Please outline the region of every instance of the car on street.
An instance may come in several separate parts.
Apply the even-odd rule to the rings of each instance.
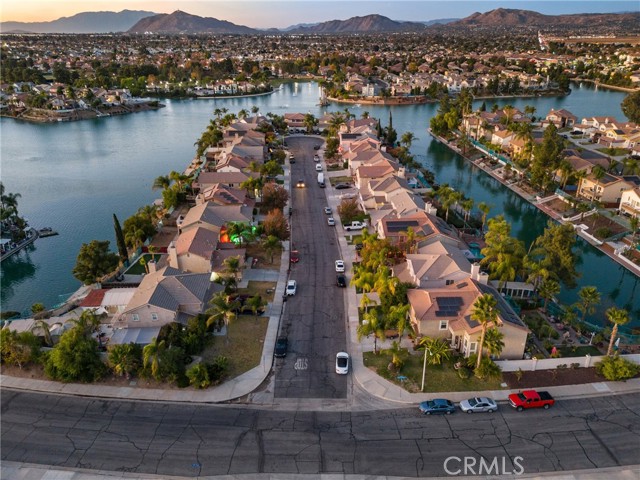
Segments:
[[[476,397],[471,399],[460,401],[460,409],[466,413],[487,412],[491,413],[497,411],[497,406],[496,402],[492,399],[485,397]]]
[[[325,208],[324,206],[324,213],[328,215],[332,213],[332,209],[330,207],[326,206]]]
[[[446,414],[448,415],[455,412],[455,405],[450,400],[444,399],[434,399],[432,400],[428,400],[420,403],[419,408],[422,413],[426,415],[439,414]]]
[[[288,346],[288,341],[287,337],[279,337],[276,342],[274,352],[274,356],[277,357],[285,357],[287,352]]]
[[[321,147],[321,145],[314,145],[313,149],[315,150],[319,150]]]
[[[293,154],[290,154],[289,159],[290,163],[295,163],[295,158]]]
[[[336,280],[337,286],[342,288],[346,288],[347,284],[346,280],[346,276],[341,274],[338,274]]]
[[[319,172],[320,172],[324,169],[322,169],[322,165],[318,163],[318,164],[315,165],[315,170]]]
[[[347,189],[351,188],[351,186],[350,184],[342,183],[337,183],[334,188],[339,190],[342,189]]]
[[[508,396],[509,404],[518,411],[523,411],[524,409],[537,408],[542,408],[547,409],[554,405],[555,401],[549,392],[545,391],[525,390],[518,393],[511,394]]]
[[[305,183],[303,179],[299,179],[296,185],[297,188],[305,188]]]
[[[327,224],[330,226],[335,226],[335,219],[332,217],[328,217],[327,220]]]
[[[349,365],[350,361],[349,354],[345,352],[339,352],[336,356],[336,374],[347,374],[349,370]]]
[[[298,250],[292,250],[290,253],[290,262],[293,263],[298,263],[300,259]]]
[[[289,280],[286,287],[286,295],[289,296],[293,296],[296,294],[297,288],[297,284],[296,280]]]
[[[335,268],[336,272],[341,273],[345,272],[345,268],[344,261],[342,260],[336,260],[335,263]]]
[[[319,155],[315,154],[314,157],[314,162],[320,162],[320,158]]]

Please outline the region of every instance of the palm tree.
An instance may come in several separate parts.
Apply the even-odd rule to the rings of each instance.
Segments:
[[[270,255],[270,263],[273,264],[274,254],[278,252],[282,251],[282,243],[275,235],[270,235],[262,240],[261,245],[265,252]]]
[[[586,286],[581,288],[579,292],[578,291],[579,300],[576,306],[582,313],[582,322],[584,322],[587,314],[592,314],[595,310],[595,306],[601,302],[601,296],[599,292],[596,287],[592,286]]]
[[[569,179],[575,170],[571,163],[564,159],[559,163],[559,169],[562,173],[562,177],[561,181],[563,190],[565,189]]]
[[[451,348],[449,344],[446,340],[433,338],[425,336],[420,338],[417,344],[417,349],[422,350],[427,350],[429,354],[427,362],[432,365],[440,365],[443,360],[448,360],[451,355]]]
[[[258,317],[258,311],[262,308],[268,304],[264,301],[260,295],[256,295],[246,300],[245,305],[249,307],[253,313],[256,318]]]
[[[467,224],[472,210],[475,203],[473,199],[469,198],[460,202],[460,204],[465,213],[464,220],[465,224]]]
[[[318,119],[316,119],[314,115],[308,113],[304,115],[304,120],[303,122],[307,130],[307,133],[312,133],[314,129],[318,124]]]
[[[632,157],[628,157],[623,161],[624,167],[624,173],[628,175],[640,175],[640,161],[637,159]]]
[[[53,341],[50,330],[50,326],[44,319],[35,320],[31,330],[32,334],[36,329],[42,332],[44,340],[46,346],[49,347],[53,346]]]
[[[485,223],[486,225],[486,220],[487,216],[491,209],[491,206],[484,202],[480,202],[478,205],[478,209],[482,212],[482,229],[484,232]]]
[[[143,348],[143,365],[145,369],[150,367],[152,377],[159,380],[161,357],[167,348],[164,340],[160,341],[156,338],[153,338],[151,342]]]
[[[628,312],[624,309],[622,309],[615,307],[611,307],[605,311],[608,320],[614,324],[612,331],[610,340],[607,352],[607,356],[611,356],[616,339],[618,331],[618,327],[627,323],[631,320]]]
[[[358,326],[357,331],[358,340],[361,341],[362,337],[368,337],[372,334],[374,337],[374,354],[378,354],[377,345],[377,339],[384,339],[384,326],[380,320],[377,310],[367,311],[363,316],[363,322]]]
[[[453,189],[446,184],[439,186],[436,192],[441,204],[443,209],[445,209],[445,221],[449,222],[448,221],[449,209],[454,202],[453,194],[455,193]]]
[[[191,176],[182,174],[178,173],[180,172],[172,171],[169,175],[170,179],[176,182],[180,191],[183,191],[188,181],[191,180]]]
[[[109,352],[109,362],[115,374],[119,376],[124,376],[128,379],[132,373],[136,371],[139,367],[140,353],[140,347],[138,344],[130,343],[128,344],[117,344],[112,347]]]
[[[245,119],[247,116],[248,118],[249,113],[246,109],[241,109],[238,113],[238,118],[243,119]]]
[[[170,188],[169,187],[171,184],[171,179],[167,176],[158,176],[154,181],[152,187],[153,190]]]
[[[408,303],[403,305],[393,305],[391,306],[387,315],[387,319],[388,325],[393,326],[395,330],[397,330],[399,334],[399,338],[401,339],[408,326],[408,321],[410,306]]]
[[[536,111],[536,107],[530,105],[526,105],[524,108],[524,112],[531,120]]]
[[[365,311],[365,313],[368,312],[368,307],[375,302],[369,298],[366,293],[363,293],[360,301],[359,308]]]
[[[95,313],[93,309],[83,311],[81,315],[77,318],[68,320],[64,323],[70,323],[74,325],[73,329],[74,328],[78,328],[85,336],[89,336],[91,333],[95,332],[100,324],[100,319]]]
[[[254,115],[258,114],[259,110],[259,107],[254,105],[254,106],[251,107],[251,113]]]
[[[478,346],[476,369],[480,367],[481,360],[485,337],[489,323],[496,325],[498,317],[497,301],[493,295],[489,294],[483,294],[474,301],[471,318],[481,324],[481,334]]]
[[[498,327],[487,328],[484,341],[484,345],[489,355],[499,357],[505,346],[504,339],[504,335]]]
[[[559,284],[556,280],[552,279],[545,279],[541,284],[538,290],[538,294],[544,299],[544,311],[547,312],[548,302],[555,296],[559,294],[561,289]]]
[[[223,320],[227,329],[227,341],[229,333],[228,330],[229,323],[237,317],[236,312],[240,306],[239,302],[234,300],[230,300],[228,296],[223,291],[213,296],[209,302],[211,307],[204,312],[208,316],[206,324],[210,327],[221,320]]]
[[[636,235],[640,221],[639,217],[633,216],[629,220],[632,237],[632,241],[635,245],[636,239]]]
[[[406,253],[410,254],[413,253],[416,241],[416,235],[415,231],[412,227],[408,227],[406,231],[405,248]]]
[[[237,279],[241,264],[240,256],[233,256],[227,258],[223,261],[224,271],[226,273],[233,275],[233,277]]]
[[[403,133],[401,137],[400,143],[404,145],[407,149],[408,150],[410,150],[413,141],[417,139],[413,133],[409,131]]]

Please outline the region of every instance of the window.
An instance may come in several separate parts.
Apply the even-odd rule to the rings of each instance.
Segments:
[[[132,321],[139,321],[139,315],[137,314],[133,314],[132,317]]]
[[[470,352],[476,352],[477,348],[477,342],[471,342],[470,345]]]
[[[442,320],[440,321],[439,330],[447,330],[448,326],[448,321],[446,320]]]
[[[454,280],[446,280],[446,285],[452,285],[454,282]]]
[[[156,321],[158,320],[158,314],[156,313],[151,313],[151,320]]]

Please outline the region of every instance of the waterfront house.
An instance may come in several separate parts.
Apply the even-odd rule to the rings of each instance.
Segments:
[[[634,188],[636,185],[626,179],[606,173],[599,179],[592,173],[586,177],[582,178],[579,183],[577,192],[578,196],[586,199],[590,201],[598,201],[602,203],[606,206],[618,206],[621,200],[623,191]]]
[[[619,208],[619,212],[625,215],[638,218],[640,219],[640,187],[635,187],[635,188],[624,190],[621,197]]]
[[[220,184],[216,184],[203,189],[196,195],[195,200],[196,206],[207,202],[211,202],[216,205],[246,205],[252,207],[255,205],[255,200],[251,198],[247,197],[247,192],[243,189],[230,187]]]
[[[415,332],[419,335],[446,339],[454,350],[467,357],[477,352],[482,327],[480,323],[471,318],[475,301],[485,293],[491,294],[497,301],[498,319],[495,325],[489,325],[489,328],[496,326],[503,335],[504,347],[499,357],[503,359],[522,359],[529,330],[507,302],[493,287],[483,282],[482,278],[469,278],[446,286],[427,289],[411,289],[407,291],[408,301],[410,305],[410,320]]]
[[[211,264],[212,255],[218,244],[219,233],[203,227],[195,227],[182,232],[178,237],[176,241],[172,241],[167,249],[169,266],[187,273],[209,273],[212,271]]]
[[[390,214],[380,219],[374,226],[379,238],[388,239],[391,244],[397,246],[402,249],[408,249],[408,245],[406,245],[408,228],[412,228],[415,233],[416,245],[418,249],[436,242],[439,242],[459,248],[462,244],[458,237],[455,228],[449,225],[443,220],[436,216],[425,211],[399,216],[395,211],[391,210]]]
[[[216,205],[211,202],[207,202],[202,204],[194,206],[188,211],[179,227],[180,234],[194,228],[202,227],[218,234],[227,223],[234,222],[240,222],[250,224],[253,220],[252,208],[244,205]]]
[[[553,123],[558,129],[565,128],[572,128],[577,121],[577,117],[570,112],[564,109],[556,110],[552,108],[548,114],[546,115],[545,119],[541,121],[541,127],[545,127]]]
[[[221,172],[212,172],[202,171],[192,185],[195,190],[200,191],[214,185],[219,184],[235,188],[239,188],[241,184],[251,177],[258,178],[259,174],[256,172],[239,172],[235,171]]]
[[[208,308],[208,303],[213,294],[223,290],[222,286],[210,281],[210,273],[185,273],[172,267],[168,266],[157,271],[145,275],[141,283],[125,309],[117,318],[114,324],[115,328],[150,328],[158,330],[163,326],[173,322],[178,322],[186,325],[189,319],[198,315]]]

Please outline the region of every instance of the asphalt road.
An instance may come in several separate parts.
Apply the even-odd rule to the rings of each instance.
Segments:
[[[185,476],[263,473],[325,473],[425,477],[445,475],[444,462],[449,457],[471,457],[491,462],[496,457],[501,469],[503,457],[508,472],[521,463],[525,473],[610,467],[637,464],[640,441],[640,397],[635,394],[558,402],[551,410],[517,412],[503,405],[497,413],[468,415],[458,412],[450,416],[425,417],[415,408],[361,412],[304,412],[265,410],[233,406],[209,406],[113,401],[18,392],[4,389],[1,398],[1,460],[68,467]],[[448,465],[450,472],[461,467],[462,462],[454,459]]]
[[[300,262],[292,265],[289,278],[297,281],[297,294],[287,298],[279,334],[289,337],[289,349],[285,359],[276,359],[274,397],[279,398],[347,398],[347,376],[335,374],[335,353],[346,350],[345,290],[336,286],[335,260],[340,258],[335,228],[327,225],[327,216],[323,210],[327,204],[325,190],[319,187],[313,157],[316,152],[312,147],[323,143],[319,137],[287,137],[288,149],[295,155],[295,163],[291,164],[291,191],[293,211],[291,218],[292,246],[299,251]],[[301,178],[306,185],[303,189],[295,186]]]

